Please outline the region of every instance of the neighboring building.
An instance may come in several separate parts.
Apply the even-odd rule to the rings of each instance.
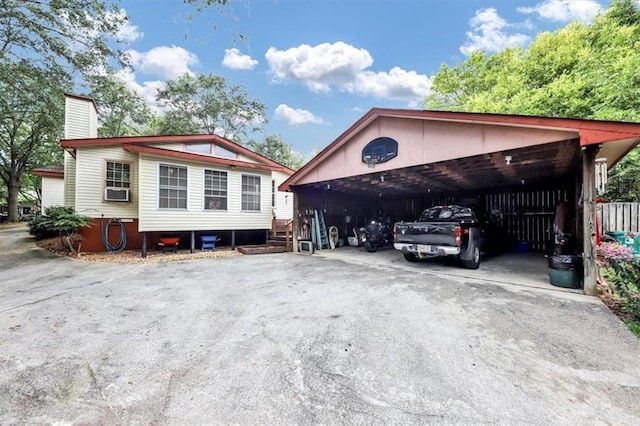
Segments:
[[[31,174],[42,177],[41,195],[41,209],[44,214],[45,209],[52,206],[64,206],[64,166],[60,165],[55,165],[38,168],[31,170]]]
[[[293,174],[292,170],[235,143],[216,135],[154,136],[107,138],[97,138],[97,110],[92,100],[76,96],[66,95],[65,139],[60,142],[65,151],[64,180],[64,205],[73,207],[79,213],[93,218],[91,227],[82,229],[82,251],[105,251],[104,229],[109,219],[118,219],[126,231],[127,249],[151,246],[164,234],[173,234],[196,241],[196,248],[200,246],[198,235],[222,235],[223,243],[233,246],[237,243],[264,242],[274,219],[292,219],[293,195],[276,191],[278,186]],[[118,236],[109,232],[109,241]]]

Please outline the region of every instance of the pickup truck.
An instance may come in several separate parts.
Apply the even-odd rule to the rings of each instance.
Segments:
[[[480,225],[473,211],[469,208],[456,205],[430,207],[423,211],[418,221],[414,222],[397,222],[394,227],[394,248],[403,252],[405,259],[411,262],[421,259],[449,256],[458,257],[464,267],[470,269],[477,269],[480,264],[481,234]]]

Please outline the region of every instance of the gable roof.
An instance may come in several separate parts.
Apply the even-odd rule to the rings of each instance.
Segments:
[[[376,120],[385,117],[413,120],[490,125],[497,126],[520,127],[526,129],[559,130],[575,133],[582,146],[605,143],[629,139],[635,139],[640,140],[640,123],[618,122],[579,119],[499,114],[462,112],[419,110],[376,108],[372,108],[337,138],[301,168],[280,185],[279,190],[284,191],[290,190],[290,185],[294,185],[313,170],[334,152],[347,143],[361,131]]]
[[[66,149],[74,149],[88,147],[122,146],[125,150],[133,152],[143,152],[166,157],[189,159],[216,164],[232,165],[267,170],[281,171],[285,173],[294,174],[293,170],[253,151],[246,148],[239,144],[217,135],[202,134],[198,135],[171,135],[149,136],[132,136],[112,138],[66,139],[61,140],[61,146]],[[257,164],[207,155],[146,146],[150,144],[189,143],[206,143],[208,142],[217,144],[226,149],[253,159],[263,164],[263,167],[251,167]]]

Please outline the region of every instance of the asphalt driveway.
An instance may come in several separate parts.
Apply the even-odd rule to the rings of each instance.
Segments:
[[[53,256],[34,248],[21,231],[0,231],[0,424],[257,424],[434,423],[479,424],[640,424],[640,343],[598,299],[577,294],[493,283],[486,279],[380,266],[366,267],[326,257],[297,254],[276,254],[131,265],[84,262]]]

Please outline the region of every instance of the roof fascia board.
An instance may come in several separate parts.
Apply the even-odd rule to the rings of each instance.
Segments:
[[[33,175],[45,177],[60,178],[64,178],[64,172],[47,171],[37,170],[32,170],[31,173]]]

